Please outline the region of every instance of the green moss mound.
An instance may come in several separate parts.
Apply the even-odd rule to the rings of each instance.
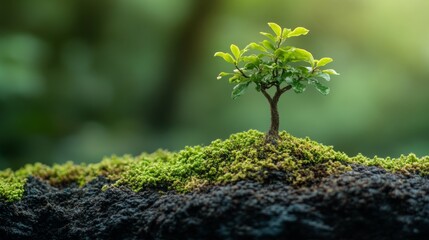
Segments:
[[[140,191],[146,188],[184,192],[211,185],[232,183],[241,180],[270,181],[274,178],[278,178],[290,184],[297,185],[309,184],[322,178],[334,174],[338,174],[351,170],[350,164],[354,163],[369,166],[379,166],[394,172],[409,173],[415,173],[423,175],[429,175],[429,157],[418,158],[414,155],[402,156],[397,159],[368,158],[361,155],[350,157],[341,152],[334,151],[333,147],[320,144],[307,138],[303,139],[294,137],[285,132],[280,132],[281,140],[276,146],[264,144],[264,133],[253,130],[232,135],[226,140],[216,140],[207,146],[186,147],[183,151],[171,152],[160,150],[151,154],[144,153],[139,156],[133,157],[128,155],[120,157],[115,156],[107,158],[96,164],[84,164],[76,165],[71,162],[61,165],[48,166],[38,163],[31,165],[27,165],[15,172],[9,169],[0,172],[0,199],[8,201],[16,201],[23,197],[25,181],[30,175],[49,182],[52,185],[61,187],[72,183],[76,183],[82,186],[99,176],[103,176],[111,180],[114,184],[104,187],[114,187],[125,186],[135,191]]]

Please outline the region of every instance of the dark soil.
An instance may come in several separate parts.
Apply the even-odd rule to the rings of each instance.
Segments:
[[[354,170],[336,177],[332,176],[310,186],[293,187],[279,181],[264,184],[252,182],[239,182],[233,185],[209,187],[201,191],[187,194],[177,194],[173,192],[161,193],[153,190],[135,193],[125,189],[110,189],[104,192],[100,189],[107,181],[101,177],[80,189],[75,186],[59,189],[51,186],[34,178],[30,178],[26,186],[25,198],[13,204],[0,202],[0,239],[429,239],[429,179],[417,176],[390,174],[379,168],[354,166]]]

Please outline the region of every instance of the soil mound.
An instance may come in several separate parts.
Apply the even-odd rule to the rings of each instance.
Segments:
[[[24,197],[18,202],[0,202],[0,239],[246,239],[429,239],[429,182],[427,178],[416,175],[403,175],[386,172],[382,168],[353,165],[353,170],[337,175],[333,175],[306,186],[293,186],[281,181],[274,180],[265,184],[252,181],[242,181],[222,186],[208,186],[201,190],[179,195],[175,191],[161,192],[154,190],[147,190],[136,193],[126,188],[110,188],[102,192],[102,187],[110,180],[100,177],[81,188],[76,185],[72,185],[62,188],[57,188],[31,176],[26,182]]]

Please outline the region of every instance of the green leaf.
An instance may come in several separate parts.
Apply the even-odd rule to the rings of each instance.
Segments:
[[[246,48],[255,49],[260,51],[267,52],[267,50],[262,46],[256,43],[253,42],[251,43],[250,44],[246,46]]]
[[[302,35],[306,35],[309,31],[308,29],[302,27],[298,27],[296,28],[291,32],[288,34],[288,37],[294,37]]]
[[[269,50],[275,51],[275,48],[273,44],[267,40],[264,40],[262,43],[262,45],[267,49],[271,49]]]
[[[293,78],[291,76],[287,76],[285,79],[285,82],[288,84],[292,84],[293,82]]]
[[[246,65],[245,63],[244,69],[249,70],[251,70],[256,68],[256,65],[253,63],[247,63]]]
[[[288,35],[291,31],[291,29],[285,28],[283,28],[282,37],[282,39],[286,39],[288,36]]]
[[[258,56],[254,55],[249,55],[251,56],[246,56],[242,57],[242,61],[247,62],[253,63],[255,64],[259,64],[260,62],[260,58]]]
[[[276,42],[276,36],[275,38],[272,34],[264,32],[260,32],[260,34],[261,34],[268,38],[273,42]]]
[[[314,58],[312,54],[306,50],[304,49],[297,48],[294,50],[294,54],[293,54],[296,59],[296,60],[300,61],[304,61],[310,63],[313,67],[314,65]]]
[[[309,67],[300,66],[298,67],[297,68],[302,75],[305,75],[312,71],[312,69],[313,68]]]
[[[275,50],[274,54],[276,57],[285,56],[283,55],[287,54],[287,50],[286,50],[283,48],[279,48]]]
[[[330,75],[326,73],[322,72],[321,72],[317,74],[316,77],[321,78],[327,81],[330,81]]]
[[[244,83],[240,83],[236,85],[233,89],[232,94],[232,98],[235,99],[244,94],[247,87],[249,86],[250,82],[242,82]]]
[[[232,73],[222,72],[218,75],[217,79],[220,80],[222,77],[232,75]]]
[[[217,52],[213,55],[216,57],[222,57],[225,61],[230,63],[235,64],[235,60],[234,59],[230,54],[222,52]]]
[[[308,83],[308,84],[312,85],[318,83],[318,80],[315,78],[310,77],[310,78],[307,79]]]
[[[240,81],[241,74],[237,73],[239,74],[234,74],[233,76],[229,78],[229,83],[239,83]]]
[[[282,47],[280,48],[279,48],[274,52],[275,56],[280,58],[282,61],[287,62],[291,61],[295,58],[292,56],[295,50],[295,48],[287,47]]]
[[[320,67],[324,66],[333,61],[333,59],[328,57],[324,57],[326,58],[323,58],[317,61],[317,65],[315,66]]]
[[[237,61],[238,61],[238,58],[239,60],[241,54],[240,53],[240,49],[238,48],[239,47],[233,44],[231,44],[230,47],[230,49],[234,56]]]
[[[268,23],[269,26],[278,37],[281,36],[282,32],[282,29],[278,24],[271,22]]]
[[[327,69],[322,71],[324,73],[326,73],[332,75],[341,75],[334,70],[335,69]]]
[[[324,95],[328,95],[330,91],[330,88],[318,82],[316,82],[315,85],[316,89],[322,94]]]
[[[306,90],[306,86],[300,82],[299,81],[295,81],[290,85],[292,85],[292,89],[297,93],[301,93],[305,91]]]

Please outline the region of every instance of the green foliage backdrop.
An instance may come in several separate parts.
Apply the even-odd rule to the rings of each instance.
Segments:
[[[251,92],[234,101],[230,97],[232,86],[216,82],[217,71],[231,67],[213,58],[213,53],[233,42],[242,47],[271,21],[290,27],[302,26],[311,30],[308,37],[291,41],[291,45],[303,47],[317,56],[329,56],[336,60],[331,65],[342,75],[330,84],[331,94],[325,97],[310,89],[301,95],[289,94],[280,99],[281,128],[297,136],[308,136],[352,155],[361,152],[366,155],[393,156],[414,152],[419,156],[429,155],[429,111],[427,111],[429,79],[429,35],[427,29],[429,2],[424,0],[396,1],[347,0],[307,1],[256,0],[214,1],[185,0],[181,1],[157,0],[90,1],[80,0],[40,0],[36,2],[20,0],[0,1],[0,168],[16,168],[26,162],[95,162],[107,155],[128,153],[132,154],[164,148],[176,151],[186,145],[208,144],[215,138],[225,138],[232,133],[254,128],[266,132],[269,121],[269,111],[264,98],[255,92]]]

